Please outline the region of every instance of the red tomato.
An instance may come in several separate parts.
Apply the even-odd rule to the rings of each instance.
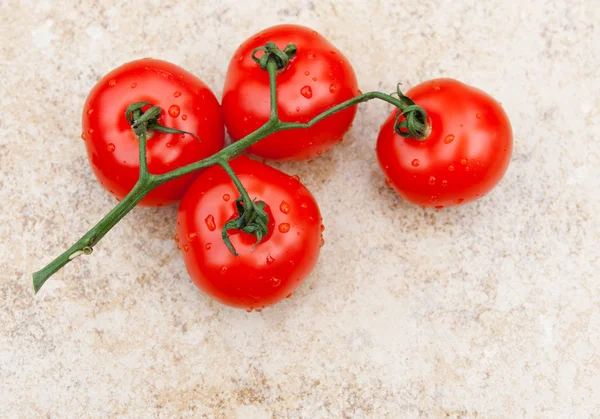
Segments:
[[[500,103],[484,92],[452,79],[436,79],[420,84],[405,94],[427,111],[431,128],[431,132],[425,141],[421,142],[411,138],[403,138],[394,131],[395,110],[381,127],[377,143],[377,153],[380,165],[389,183],[405,199],[420,206],[442,208],[476,200],[486,194],[501,180],[510,162],[513,144],[511,124]]]
[[[250,197],[266,203],[265,210],[269,217],[269,232],[253,250],[256,240],[255,236],[235,230],[230,230],[230,239],[238,254],[234,255],[228,250],[221,237],[223,225],[237,216],[235,201],[239,193],[230,178],[220,166],[214,166],[203,172],[187,191],[179,206],[177,221],[178,232],[175,238],[182,251],[187,269],[194,283],[207,294],[224,304],[249,310],[260,309],[273,304],[290,295],[312,270],[317,260],[321,243],[321,216],[318,206],[310,192],[295,178],[262,163],[242,157],[231,162],[232,167],[249,193]]]
[[[194,133],[200,137],[201,141],[188,134],[169,134],[154,132],[147,141],[147,157],[149,171],[154,174],[161,174],[209,156],[220,150],[224,144],[224,131],[219,103],[209,88],[200,80],[190,73],[168,62],[152,59],[142,59],[125,64],[109,73],[96,84],[87,98],[82,116],[83,126],[82,137],[85,141],[89,160],[95,175],[103,186],[118,199],[122,199],[133,187],[139,178],[139,155],[138,140],[125,116],[125,110],[132,103],[146,101],[161,107],[163,112],[157,122],[168,127]],[[195,173],[171,181],[155,189],[140,202],[143,206],[158,206],[173,204],[181,199],[186,189],[199,174]]]
[[[278,73],[277,80],[278,111],[281,121],[304,123],[326,110],[359,94],[355,74],[347,58],[329,42],[315,31],[305,27],[294,25],[280,25],[266,29],[244,42],[238,49],[230,62],[226,77],[222,102],[225,124],[232,139],[236,141],[253,132],[269,119],[270,103],[269,77],[267,71],[261,69],[251,58],[252,51],[269,41],[273,42],[282,50],[290,43],[294,43],[298,50],[296,56],[291,59],[288,67]],[[356,105],[325,119],[309,129],[298,129],[275,133],[249,148],[250,152],[258,156],[274,160],[300,160],[313,158],[321,154],[342,140],[343,135],[348,131],[356,113]]]

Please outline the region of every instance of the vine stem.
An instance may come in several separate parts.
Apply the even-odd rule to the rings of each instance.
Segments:
[[[199,161],[160,175],[150,173],[147,166],[146,145],[146,133],[142,132],[139,136],[139,147],[140,173],[138,181],[126,197],[115,206],[108,214],[73,245],[43,268],[33,274],[33,286],[36,294],[47,280],[60,269],[79,256],[91,254],[95,245],[128,213],[149,193],[158,186],[169,181],[213,165],[219,164],[230,174],[244,201],[252,202],[246,191],[231,169],[228,161],[241,153],[247,148],[275,132],[293,129],[305,129],[311,127],[320,121],[336,113],[363,102],[376,98],[392,104],[401,111],[406,108],[406,103],[390,95],[375,91],[362,94],[330,108],[306,123],[294,123],[281,121],[278,116],[276,81],[278,67],[275,59],[269,59],[265,65],[269,76],[270,92],[270,118],[266,123],[255,131],[211,156]]]

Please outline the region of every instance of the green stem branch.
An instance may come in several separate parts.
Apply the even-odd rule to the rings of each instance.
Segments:
[[[60,269],[78,256],[91,254],[95,245],[128,213],[149,193],[156,187],[169,181],[216,164],[220,164],[232,179],[240,193],[244,204],[237,202],[239,217],[223,229],[223,237],[230,250],[236,254],[228,238],[227,232],[231,229],[238,229],[256,235],[258,244],[264,235],[268,218],[263,210],[265,202],[253,202],[231,167],[229,161],[260,140],[279,131],[294,129],[305,129],[311,127],[327,117],[363,102],[373,99],[379,99],[394,105],[402,115],[406,111],[412,112],[418,107],[398,90],[400,99],[380,92],[370,92],[362,94],[330,108],[306,123],[281,122],[278,115],[276,80],[277,71],[283,70],[288,63],[287,59],[291,58],[296,52],[295,46],[289,44],[281,55],[277,50],[275,44],[270,44],[267,49],[273,56],[254,58],[269,73],[270,96],[270,118],[265,124],[252,133],[224,148],[212,156],[161,175],[153,175],[148,170],[146,150],[147,133],[151,130],[172,133],[182,133],[196,135],[162,126],[157,123],[161,109],[153,106],[145,114],[142,110],[148,103],[142,102],[131,105],[125,114],[139,140],[140,173],[138,182],[125,198],[120,202],[98,223],[72,246],[41,270],[33,274],[33,285],[36,293],[49,278]],[[406,115],[406,120],[410,116],[421,122],[426,119],[425,111],[419,108],[417,118],[412,115]]]

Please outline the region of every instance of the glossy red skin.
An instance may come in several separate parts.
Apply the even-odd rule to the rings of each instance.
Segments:
[[[260,162],[242,157],[230,163],[251,197],[266,202],[269,216],[269,234],[252,250],[256,237],[237,231],[230,232],[231,241],[239,255],[235,257],[226,247],[220,234],[225,223],[236,216],[235,201],[239,194],[232,181],[220,166],[214,166],[206,170],[191,186],[180,203],[177,220],[178,226],[176,240],[181,251],[189,274],[195,284],[208,295],[226,305],[247,309],[260,309],[273,304],[290,295],[301,283],[312,270],[317,260],[321,243],[321,216],[318,206],[310,192],[296,179]],[[289,213],[285,213],[280,209],[282,201],[289,203]],[[291,226],[288,232],[280,232],[279,227],[284,222]],[[211,214],[214,219],[214,229],[209,228],[210,220]]]
[[[379,162],[389,184],[406,200],[424,207],[434,207],[439,209],[473,201],[483,196],[496,186],[506,171],[510,161],[513,147],[512,129],[508,117],[499,103],[485,92],[452,79],[437,79],[422,83],[405,93],[427,111],[432,131],[424,142],[402,137],[394,132],[394,120],[396,113],[392,112],[381,128],[377,143],[377,154]],[[455,138],[447,143],[446,137],[453,134]]]
[[[173,64],[156,59],[143,59],[124,64],[106,75],[94,86],[85,103],[82,118],[83,130],[82,137],[85,141],[89,160],[95,175],[105,189],[120,200],[132,189],[139,177],[139,157],[138,140],[125,117],[126,108],[132,103],[146,101],[161,107],[163,111],[158,122],[169,127],[195,133],[202,139],[201,143],[191,135],[153,133],[147,144],[148,167],[151,173],[161,174],[209,156],[220,150],[224,144],[224,131],[219,103],[209,87],[192,74]],[[179,201],[187,188],[200,173],[196,172],[169,182],[156,188],[141,201],[141,205],[150,206],[170,205]],[[179,115],[174,117],[169,114],[169,109],[173,104],[180,107]]]
[[[279,25],[264,30],[245,41],[236,51],[228,67],[222,102],[225,124],[232,139],[236,141],[253,132],[270,119],[270,103],[269,77],[267,71],[261,69],[251,58],[252,51],[270,40],[283,50],[289,43],[294,43],[298,49],[297,55],[291,59],[290,65],[277,75],[278,113],[282,121],[304,123],[331,107],[359,95],[356,77],[348,59],[329,42],[316,32],[306,27],[294,25]],[[265,138],[248,149],[252,154],[272,160],[301,160],[314,158],[341,141],[351,125],[356,113],[356,105],[327,118],[309,129],[298,129],[280,132]],[[307,98],[300,92],[304,86],[309,86],[313,97]]]

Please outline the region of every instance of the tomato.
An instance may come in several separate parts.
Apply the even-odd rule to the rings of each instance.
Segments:
[[[277,78],[278,116],[282,121],[305,123],[324,111],[359,94],[355,74],[347,58],[329,42],[315,31],[305,27],[294,25],[280,25],[266,29],[245,41],[237,50],[228,67],[222,101],[225,124],[232,139],[236,141],[251,133],[268,121],[270,114],[270,93],[268,72],[260,68],[251,57],[252,51],[269,41],[273,42],[282,50],[291,42],[297,46],[297,53],[290,61],[289,66],[279,72]],[[249,152],[261,157],[274,160],[300,160],[313,158],[326,151],[341,140],[350,127],[356,113],[356,105],[331,116],[308,129],[297,129],[275,133],[249,148]]]
[[[83,130],[82,137],[85,141],[89,161],[94,173],[104,188],[120,200],[132,189],[139,177],[139,155],[138,140],[125,116],[126,109],[131,103],[147,101],[163,109],[158,123],[168,127],[194,133],[200,137],[201,141],[188,134],[168,134],[154,131],[147,140],[147,158],[149,171],[154,174],[161,174],[209,156],[220,150],[224,144],[224,131],[219,103],[210,89],[200,80],[190,73],[177,66],[167,62],[153,59],[142,59],[125,64],[104,76],[94,87],[87,98],[82,116]],[[141,201],[141,205],[152,206],[170,205],[179,201],[187,188],[199,174],[195,173],[171,181],[155,189]]]
[[[250,197],[266,203],[265,210],[269,218],[269,232],[255,248],[256,237],[238,230],[230,230],[230,239],[239,256],[233,255],[227,248],[221,237],[223,225],[237,216],[235,201],[239,194],[233,182],[220,166],[213,166],[200,175],[187,191],[179,206],[177,221],[178,227],[175,239],[181,249],[187,269],[194,283],[207,294],[224,304],[249,310],[260,309],[273,304],[290,295],[312,270],[317,260],[321,243],[322,220],[318,206],[311,194],[298,180],[263,163],[244,157],[231,161],[231,166],[248,192]]]
[[[402,137],[394,131],[395,110],[381,127],[377,143],[377,152],[379,163],[389,183],[406,200],[424,207],[443,208],[475,200],[485,195],[498,184],[506,171],[510,161],[513,145],[512,130],[508,117],[500,104],[485,92],[452,79],[437,79],[422,83],[405,94],[427,111],[431,130],[425,141]]]

